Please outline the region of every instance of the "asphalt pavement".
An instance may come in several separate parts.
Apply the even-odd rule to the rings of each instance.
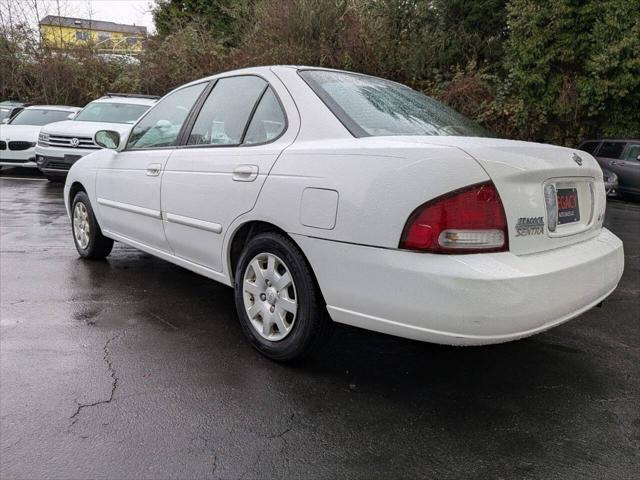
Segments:
[[[0,175],[0,475],[1,479],[168,478],[416,478],[633,479],[640,477],[640,204],[613,200],[608,204],[607,226],[624,240],[626,267],[621,283],[602,308],[596,308],[562,326],[528,339],[498,346],[465,348],[430,345],[338,325],[327,349],[296,365],[279,365],[260,356],[245,341],[236,317],[231,289],[119,243],[105,262],[80,261],[74,248],[60,188],[24,170]]]

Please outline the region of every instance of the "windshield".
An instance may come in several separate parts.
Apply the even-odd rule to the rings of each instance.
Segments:
[[[484,137],[493,135],[479,125],[439,102],[423,94],[398,83],[362,75],[320,70],[304,70],[299,73],[309,85],[352,134],[357,137],[370,136],[423,135],[436,136],[446,135]]]
[[[95,122],[118,123],[125,123],[132,124],[151,107],[146,105],[118,103],[96,102],[88,104],[73,120],[80,121]]]
[[[70,111],[38,109],[24,109],[12,119],[10,123],[12,125],[27,125],[42,126],[51,123],[66,120],[72,112]]]

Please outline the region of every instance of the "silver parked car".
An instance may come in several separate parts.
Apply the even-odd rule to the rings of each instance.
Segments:
[[[610,171],[617,175],[618,181],[617,191],[624,196],[640,196],[640,139],[603,139],[601,140],[587,140],[582,142],[578,148],[592,154],[596,159],[602,168]]]

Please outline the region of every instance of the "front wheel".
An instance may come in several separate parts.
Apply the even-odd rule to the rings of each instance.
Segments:
[[[273,232],[259,234],[251,239],[242,253],[235,271],[235,302],[240,322],[245,334],[253,346],[262,354],[276,361],[288,361],[305,356],[322,345],[328,337],[333,323],[328,316],[322,296],[310,267],[302,253],[292,240],[281,234]]]
[[[89,259],[102,259],[109,255],[113,247],[113,240],[104,236],[101,231],[94,214],[88,197],[86,193],[82,191],[76,194],[72,203],[72,230],[74,243],[78,252],[82,258]]]

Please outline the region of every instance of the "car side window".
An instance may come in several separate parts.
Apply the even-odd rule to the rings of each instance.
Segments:
[[[243,143],[245,145],[264,143],[277,138],[284,130],[286,123],[286,118],[281,106],[275,94],[269,87],[263,95],[255,111],[247,130]]]
[[[640,160],[640,144],[631,144],[633,145],[629,145],[629,147],[625,156],[625,160]]]
[[[597,148],[600,143],[601,142],[584,142],[580,147],[580,149],[588,153],[593,154]]]
[[[242,141],[246,126],[257,102],[267,87],[267,82],[257,76],[239,76],[220,79],[216,84],[204,104],[194,124],[187,141],[187,145],[239,145]]]
[[[625,146],[625,142],[606,142],[605,140],[602,144],[597,153],[597,156],[602,157],[616,159],[620,158]]]
[[[208,84],[205,82],[186,87],[169,94],[154,106],[134,127],[127,143],[127,150],[168,147],[175,145],[182,126],[189,113],[199,96]]]

